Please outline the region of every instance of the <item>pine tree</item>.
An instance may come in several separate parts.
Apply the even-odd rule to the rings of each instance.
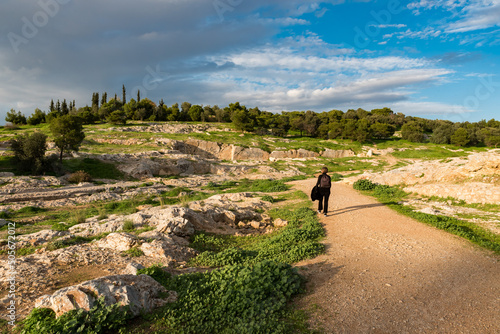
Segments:
[[[52,99],[50,104],[49,111],[50,112],[54,111],[55,108],[53,99]]]
[[[61,105],[59,100],[57,100],[56,107],[57,112],[60,113],[61,113]]]

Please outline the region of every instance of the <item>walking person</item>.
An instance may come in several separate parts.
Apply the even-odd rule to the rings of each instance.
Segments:
[[[331,191],[331,179],[328,174],[328,168],[324,166],[321,170],[322,174],[319,175],[316,186],[318,187],[320,197],[319,198],[318,213],[324,212],[322,213],[327,217],[328,209],[328,203]]]

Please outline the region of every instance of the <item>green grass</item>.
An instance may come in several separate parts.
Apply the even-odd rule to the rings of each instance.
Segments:
[[[82,170],[90,174],[92,178],[103,179],[112,179],[121,180],[125,179],[125,175],[117,169],[115,165],[111,163],[107,163],[97,159],[85,158],[81,159],[69,159],[63,160],[63,165],[68,169],[73,172],[77,171]]]
[[[445,198],[437,196],[421,196],[431,201],[443,202],[446,203],[451,203],[451,205],[475,209],[487,212],[500,212],[500,204],[493,204],[487,203],[483,204],[479,203],[467,203],[463,200],[461,200],[451,197],[447,197]]]
[[[391,154],[396,158],[427,159],[439,159],[455,157],[461,157],[466,156],[470,153],[464,151],[454,152],[444,148],[440,147],[432,147],[423,149],[420,150],[410,149],[402,151],[396,151]]]

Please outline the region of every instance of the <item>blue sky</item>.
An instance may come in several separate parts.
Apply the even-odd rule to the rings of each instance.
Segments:
[[[0,125],[9,109],[14,108],[29,116],[37,106],[46,111],[51,99],[76,100],[77,107],[89,104],[93,91],[121,95],[122,83],[127,87],[130,100],[140,88],[141,95],[156,102],[163,97],[166,104],[187,101],[198,104],[225,106],[234,101],[273,112],[300,110],[322,111],[388,107],[408,115],[464,121],[499,118],[500,92],[500,0],[425,0],[405,1],[331,0],[327,1],[197,0],[31,0],[27,1],[3,0],[0,6]]]

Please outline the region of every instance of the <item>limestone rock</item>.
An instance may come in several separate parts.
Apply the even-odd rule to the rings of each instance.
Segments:
[[[273,226],[278,227],[283,227],[288,225],[288,222],[287,221],[280,218],[278,218],[273,221]]]
[[[139,241],[138,241],[137,237],[131,234],[121,232],[123,233],[112,233],[100,240],[95,243],[97,247],[110,249],[118,251],[126,251],[138,245]]]
[[[310,151],[303,149],[299,149],[297,150],[279,151],[275,151],[271,152],[270,156],[270,160],[291,159],[298,159],[315,158],[319,156],[319,154],[315,152]]]
[[[0,227],[1,227],[8,224],[8,223],[9,222],[4,219],[0,219]]]
[[[349,149],[350,150],[340,150],[325,149],[320,155],[326,158],[336,158],[353,157],[355,156],[355,152]]]
[[[132,263],[127,264],[126,268],[125,266],[124,274],[137,275],[138,270],[140,270],[146,268],[142,265],[134,262],[130,262]]]
[[[194,234],[194,227],[190,220],[196,216],[196,213],[191,210],[187,208],[174,207],[170,207],[165,209],[159,210],[154,210],[152,215],[149,221],[150,225],[157,227],[157,231],[164,233],[171,233],[180,236],[188,236]]]
[[[189,260],[192,257],[196,255],[196,251],[190,248],[180,246],[170,243],[167,241],[158,240],[154,240],[148,243],[143,243],[140,248],[143,252],[145,256],[167,260],[168,265],[173,262],[181,262]]]
[[[115,275],[113,276],[107,276],[85,282],[77,285],[64,288],[57,291],[52,295],[46,295],[41,297],[36,300],[35,307],[42,308],[51,308],[59,316],[73,309],[81,309],[90,310],[99,298],[103,297],[106,305],[118,304],[124,306],[128,305],[132,314],[137,315],[142,311],[148,312],[155,308],[162,306],[168,303],[175,302],[177,298],[177,294],[172,291],[168,291],[151,277],[147,275]],[[168,296],[164,298],[158,296],[168,292]]]
[[[34,246],[40,245],[46,243],[50,241],[54,238],[59,237],[68,236],[70,233],[66,231],[43,230],[42,230],[35,233],[24,235],[18,236],[17,239],[19,241],[23,241],[28,243]]]

